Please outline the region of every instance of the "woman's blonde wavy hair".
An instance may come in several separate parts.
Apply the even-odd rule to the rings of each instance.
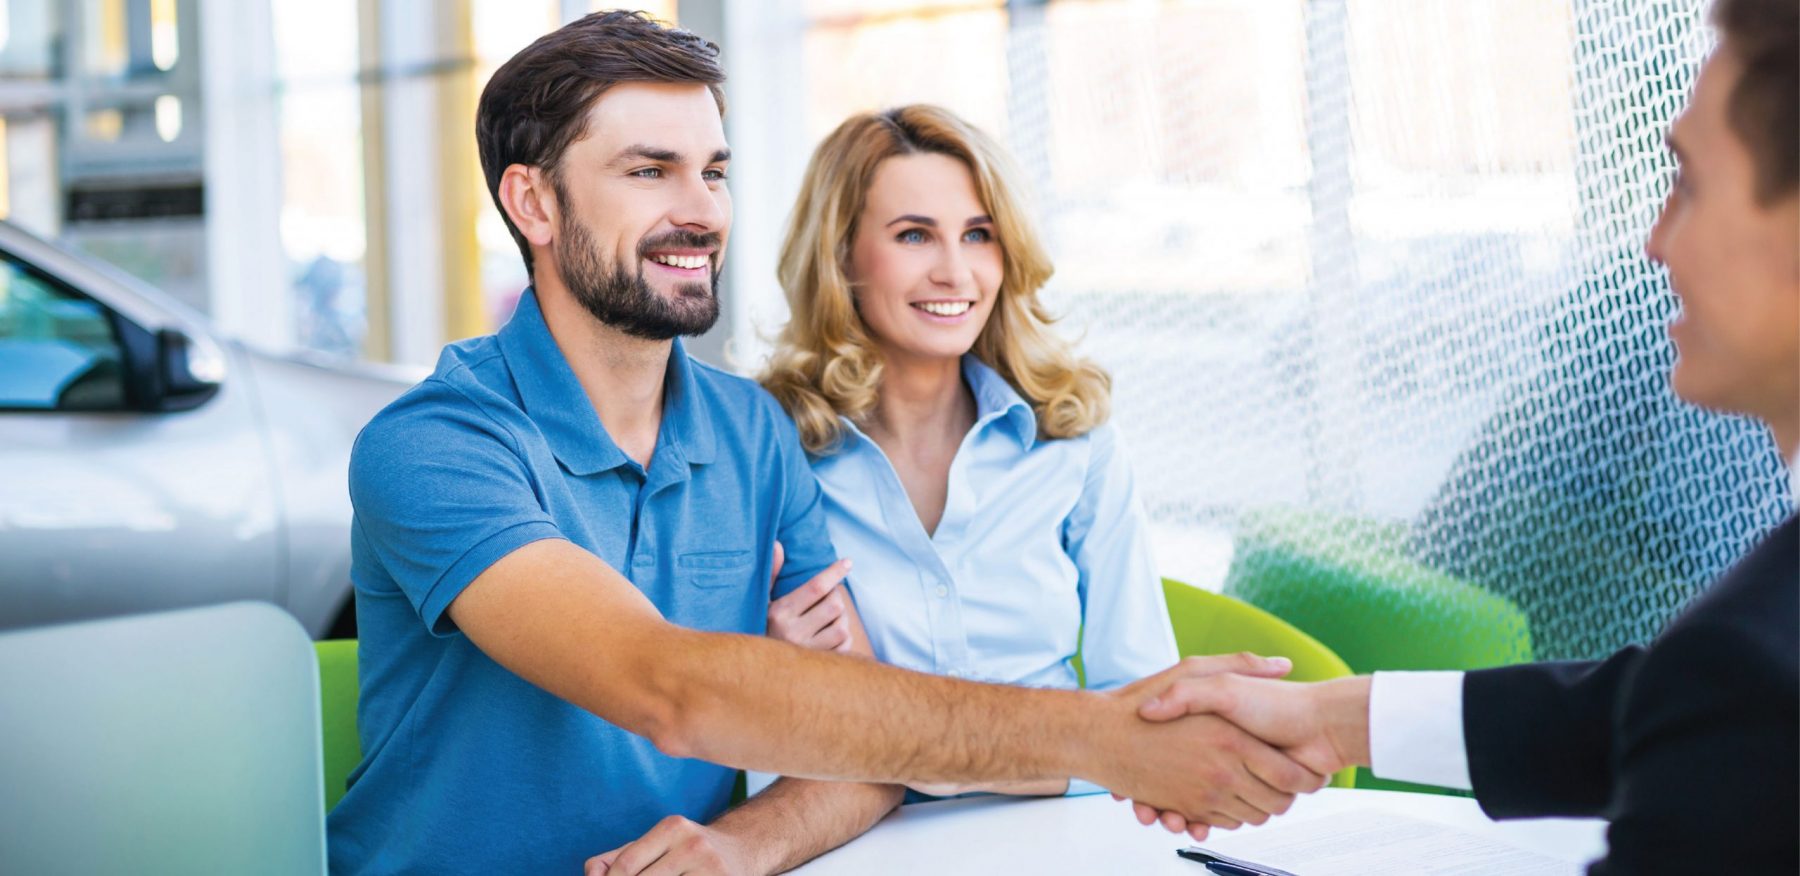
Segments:
[[[912,105],[850,117],[827,137],[812,156],[784,238],[778,275],[792,313],[760,382],[778,399],[796,423],[805,450],[818,456],[836,452],[844,434],[839,415],[860,423],[874,408],[884,365],[854,304],[845,268],[867,193],[880,162],[897,155],[934,153],[956,158],[968,166],[1005,256],[998,299],[971,352],[1000,375],[1034,408],[1040,439],[1079,437],[1106,421],[1110,405],[1110,377],[1102,368],[1075,354],[1071,345],[1050,330],[1052,318],[1037,294],[1054,270],[1030,215],[1021,203],[1018,172],[996,142],[946,109],[928,105]]]

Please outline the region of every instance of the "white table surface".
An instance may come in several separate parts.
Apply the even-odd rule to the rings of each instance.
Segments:
[[[1208,876],[1203,867],[1177,857],[1174,851],[1192,844],[1192,838],[1137,824],[1128,805],[1103,794],[1070,798],[975,798],[905,806],[882,821],[869,833],[793,872],[806,875],[920,873],[932,876],[1009,873],[1080,874],[1128,873]],[[1377,808],[1413,818],[1446,824],[1472,834],[1497,839],[1568,862],[1587,862],[1604,853],[1604,821],[1584,819],[1551,819],[1499,822],[1489,821],[1472,799],[1411,793],[1328,788],[1298,800],[1287,815],[1269,822],[1270,826],[1345,812]],[[1238,831],[1212,834],[1205,846],[1230,854],[1230,837],[1259,829],[1248,826]]]

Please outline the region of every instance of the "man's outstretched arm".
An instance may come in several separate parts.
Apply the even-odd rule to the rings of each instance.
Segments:
[[[666,753],[791,776],[872,782],[993,782],[1081,777],[1154,806],[1197,818],[1258,823],[1288,807],[1295,793],[1314,790],[1324,778],[1220,718],[1202,715],[1159,724],[1138,718],[1138,704],[1170,681],[1160,676],[1110,693],[1012,688],[929,676],[844,656],[810,651],[752,636],[698,632],[667,623],[636,588],[597,558],[564,540],[532,542],[495,562],[456,597],[447,610],[452,620],[485,654],[540,687],[631,732],[645,736]],[[1264,664],[1244,656],[1239,668],[1253,672]]]

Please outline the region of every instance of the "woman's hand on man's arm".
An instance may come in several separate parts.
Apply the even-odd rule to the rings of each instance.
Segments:
[[[872,648],[843,580],[851,567],[851,561],[846,558],[837,561],[788,595],[772,600],[767,615],[769,637],[814,650],[829,651],[873,657]],[[771,578],[772,588],[784,562],[784,549],[776,542]]]

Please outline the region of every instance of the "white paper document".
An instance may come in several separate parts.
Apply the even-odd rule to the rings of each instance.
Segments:
[[[1449,873],[1458,876],[1581,876],[1585,867],[1435,823],[1377,811],[1333,814],[1287,824],[1277,822],[1247,833],[1214,836],[1200,847],[1256,863],[1290,871],[1297,876],[1345,876],[1375,873],[1402,873],[1430,876]]]

